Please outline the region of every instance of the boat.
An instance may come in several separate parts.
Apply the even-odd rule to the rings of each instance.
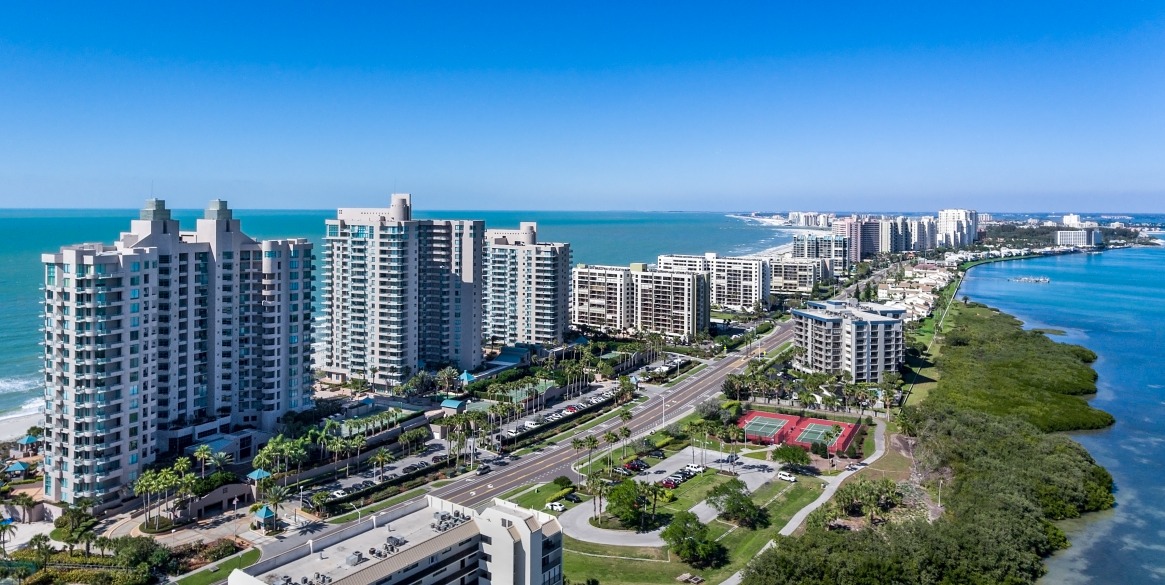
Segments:
[[[1027,276],[1009,279],[1014,282],[1029,283],[1045,284],[1050,283],[1050,278],[1042,276],[1037,277]]]

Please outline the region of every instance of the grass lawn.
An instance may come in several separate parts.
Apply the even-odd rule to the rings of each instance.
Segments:
[[[710,583],[720,583],[751,560],[768,541],[772,539],[796,512],[815,499],[820,492],[820,483],[810,478],[804,478],[768,506],[771,522],[768,528],[756,531],[732,527],[720,521],[713,521],[709,526],[710,534],[720,537],[720,542],[728,549],[730,561],[724,567],[708,570],[695,570],[668,553],[665,548],[607,546],[581,542],[564,537],[564,572],[567,578],[575,581],[593,578],[603,585],[657,584],[675,584],[675,577],[685,572],[700,575]]]
[[[378,511],[422,495],[428,491],[424,488],[417,488],[398,495],[362,508],[360,508],[360,515],[355,511],[327,519],[330,524],[339,524],[357,519],[361,515]]]
[[[226,580],[232,570],[248,567],[259,560],[261,553],[258,549],[253,548],[238,556],[233,557],[218,564],[217,569],[209,568],[198,572],[177,581],[178,585],[210,585],[217,582]]]
[[[904,455],[889,447],[891,438],[887,436],[887,452],[877,461],[867,467],[861,472],[850,477],[862,477],[866,479],[879,479],[885,477],[900,481],[909,480],[912,461]]]
[[[769,461],[769,451],[761,451],[757,452],[747,453],[742,456],[746,457],[764,461]]]
[[[671,503],[658,505],[660,509],[672,512],[686,511],[706,498],[707,493],[717,486],[730,480],[730,477],[706,471],[706,472],[683,483],[673,491],[677,499]]]
[[[529,485],[512,490],[501,497],[522,507],[557,515],[558,513],[547,510],[545,506],[549,502],[549,498],[561,490],[556,484],[548,483],[547,484]],[[573,503],[563,500],[558,500],[568,509],[580,504]],[[589,496],[578,494],[585,504],[588,500]]]
[[[705,368],[707,364],[698,363],[681,375],[674,379],[664,384],[665,387],[672,387],[699,371]]]
[[[862,445],[862,453],[863,457],[867,457],[873,454],[876,449],[876,443],[875,434],[877,431],[877,426],[869,426],[864,437]]]

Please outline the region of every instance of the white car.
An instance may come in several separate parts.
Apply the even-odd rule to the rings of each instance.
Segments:
[[[797,482],[796,476],[786,471],[778,471],[777,478],[784,481],[793,482]]]
[[[565,506],[561,503],[557,502],[551,502],[546,504],[546,508],[552,511],[561,512],[565,510]]]

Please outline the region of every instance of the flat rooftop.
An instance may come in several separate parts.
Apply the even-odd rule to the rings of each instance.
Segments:
[[[315,549],[314,553],[256,576],[260,580],[271,585],[278,585],[289,582],[283,578],[289,576],[291,584],[302,585],[306,577],[308,583],[325,583],[329,580],[317,578],[317,574],[330,578],[330,583],[337,583],[342,579],[379,564],[386,563],[402,567],[430,554],[436,546],[439,551],[450,538],[436,538],[440,536],[450,536],[456,543],[479,532],[471,519],[458,521],[446,530],[440,530],[432,525],[437,522],[433,515],[442,511],[430,506],[388,523],[380,523],[374,528],[322,549]],[[354,565],[349,565],[349,558],[358,551],[362,560]],[[385,547],[390,544],[391,539],[396,539],[395,552],[388,553]],[[369,550],[374,549],[384,554],[375,557]]]

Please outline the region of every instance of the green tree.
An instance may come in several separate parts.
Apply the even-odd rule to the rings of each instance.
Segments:
[[[725,518],[749,528],[755,528],[763,524],[765,519],[763,511],[757,504],[752,501],[749,490],[742,480],[734,478],[713,488],[708,494],[706,502],[715,509]]]
[[[771,454],[772,459],[775,461],[798,466],[807,466],[812,462],[808,452],[802,448],[794,445],[784,445],[775,448]]]
[[[660,536],[668,546],[670,550],[682,560],[698,568],[715,566],[724,562],[726,552],[723,546],[709,537],[708,528],[705,524],[701,523],[696,515],[690,512],[684,511],[675,514],[667,527],[662,531]]]
[[[641,522],[644,511],[643,502],[640,498],[640,491],[637,482],[627,479],[612,487],[607,496],[607,512],[618,518],[625,527],[631,527],[638,526]]]

